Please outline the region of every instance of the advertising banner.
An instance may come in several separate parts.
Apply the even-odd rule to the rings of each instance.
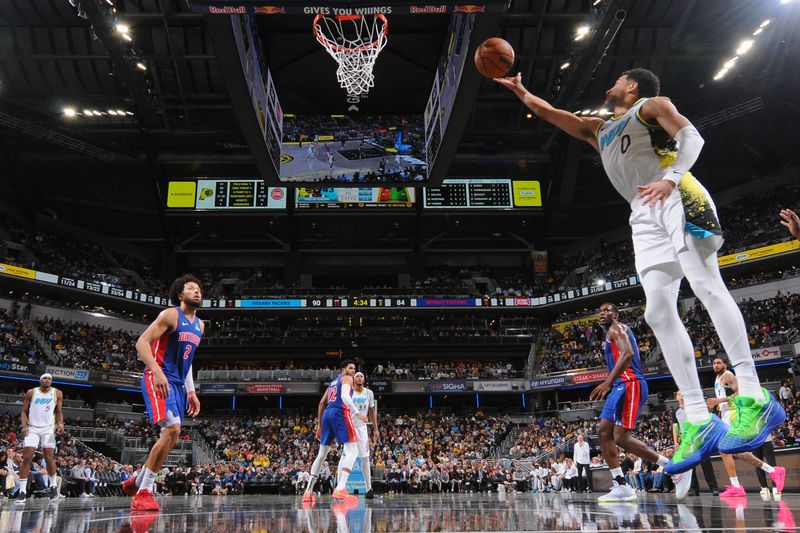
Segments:
[[[237,392],[238,386],[236,383],[199,383],[199,390],[200,394],[234,394]]]
[[[719,257],[718,262],[719,266],[724,266],[753,260],[783,253],[800,250],[800,242],[797,239],[784,242],[727,255]]]
[[[284,392],[284,383],[265,382],[261,383],[256,383],[240,384],[240,392],[244,394],[278,394]]]
[[[36,366],[25,363],[9,361],[5,360],[0,360],[0,371],[6,371],[23,373],[30,374],[36,374]]]
[[[36,271],[8,264],[0,263],[0,274],[3,274],[31,279],[35,279],[36,275]]]
[[[88,370],[73,368],[67,368],[52,366],[45,366],[45,372],[49,373],[53,376],[54,380],[63,379],[78,381],[89,381],[89,377],[90,371]]]
[[[103,384],[123,386],[126,387],[141,387],[141,374],[103,371],[91,371],[91,381]]]
[[[367,385],[373,392],[378,393],[387,393],[392,391],[392,385],[391,381],[385,380],[372,380],[367,383]]]
[[[607,378],[609,374],[608,370],[600,370],[594,371],[580,373],[571,375],[572,382],[575,384],[579,384],[597,382],[601,381]]]
[[[432,381],[427,383],[427,391],[431,393],[438,393],[445,394],[453,392],[467,392],[467,385],[465,381],[461,380],[449,380],[447,381]]]
[[[512,382],[508,381],[479,381],[474,383],[474,390],[482,392],[503,392],[510,391],[514,390]]]
[[[564,375],[560,376],[535,378],[530,381],[530,388],[533,390],[537,389],[542,390],[557,388],[570,384],[569,376]]]
[[[751,353],[755,361],[762,361],[774,359],[778,359],[782,357],[779,347],[773,347],[759,348],[751,350]]]

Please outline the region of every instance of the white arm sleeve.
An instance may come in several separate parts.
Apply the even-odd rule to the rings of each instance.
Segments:
[[[351,385],[346,383],[342,385],[341,393],[341,397],[342,401],[349,409],[354,416],[357,412],[357,409],[352,399],[351,394]]]
[[[675,136],[678,146],[678,150],[676,159],[674,163],[666,168],[662,179],[666,179],[678,185],[682,176],[689,171],[698,158],[701,150],[704,144],[704,140],[695,127],[691,124],[680,129]]]
[[[191,365],[185,379],[185,388],[187,393],[195,391],[195,387],[192,374],[192,367]]]

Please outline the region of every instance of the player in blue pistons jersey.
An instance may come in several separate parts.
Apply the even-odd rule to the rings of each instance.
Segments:
[[[357,434],[352,417],[357,410],[352,398],[354,387],[355,361],[345,359],[341,364],[341,372],[329,385],[321,399],[318,408],[318,424],[315,436],[320,443],[319,452],[311,467],[310,480],[303,496],[303,503],[314,504],[313,488],[318,479],[319,473],[334,441],[342,446],[343,452],[339,462],[338,483],[332,494],[333,499],[351,502],[356,498],[346,491],[346,484],[352,468],[358,456]],[[362,422],[367,422],[367,416],[360,414],[355,414]]]
[[[689,120],[679,112],[670,99],[660,95],[660,80],[652,71],[634,67],[622,73],[605,93],[605,102],[612,116],[606,119],[595,116],[579,116],[566,110],[556,108],[528,91],[522,84],[521,76],[495,79],[516,94],[534,114],[576,138],[587,142],[600,155],[604,169],[612,185],[629,204],[635,264],[646,298],[645,319],[654,332],[672,376],[683,394],[687,418],[683,423],[680,446],[664,469],[667,474],[686,472],[716,452],[741,453],[761,446],[767,436],[785,420],[786,414],[782,407],[760,384],[748,341],[748,333],[742,314],[720,275],[717,253],[724,242],[714,203],[708,192],[690,171],[700,155],[704,140]],[[685,276],[694,293],[708,311],[724,349],[736,371],[741,391],[734,406],[737,414],[730,428],[708,412],[694,357],[694,346],[677,310],[677,302],[681,281]]]
[[[669,459],[657,453],[651,448],[630,434],[635,429],[639,414],[646,401],[649,392],[642,371],[638,348],[634,334],[628,326],[618,321],[619,311],[613,303],[603,303],[599,309],[600,324],[606,332],[604,350],[609,373],[608,377],[591,392],[589,400],[600,400],[607,396],[600,417],[598,432],[601,449],[615,483],[610,492],[597,499],[601,503],[637,500],[636,489],[628,485],[619,461],[617,446],[655,464],[666,465]],[[676,480],[676,491],[679,497],[686,496],[681,491],[688,491],[692,477],[686,476],[686,480]]]
[[[134,497],[130,508],[135,511],[153,511],[161,509],[152,496],[155,473],[160,470],[166,458],[177,442],[180,435],[184,412],[193,417],[200,412],[200,403],[196,394],[192,374],[192,362],[204,330],[204,324],[195,313],[202,303],[201,281],[187,274],[173,281],[169,294],[174,307],[165,309],[137,340],[136,348],[140,358],[146,365],[142,379],[142,391],[147,412],[151,422],[161,428],[160,438],[153,447],[139,475],[126,480],[122,487],[125,493]]]

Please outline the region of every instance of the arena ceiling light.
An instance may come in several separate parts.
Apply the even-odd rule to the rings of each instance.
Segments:
[[[146,65],[145,64],[141,62],[137,62],[136,65],[136,66],[139,70],[146,71],[147,69]]]
[[[754,39],[748,39],[743,41],[742,41],[736,51],[736,55],[743,55],[747,53],[752,47],[754,43]]]
[[[569,67],[570,66],[570,62],[565,62],[560,66],[560,70],[563,70]]]
[[[589,33],[591,28],[587,25],[582,25],[577,28],[575,40],[578,41],[584,38]]]
[[[63,113],[65,117],[71,118],[75,117],[77,115],[77,111],[73,108],[69,107],[65,107],[64,109],[63,107]]]
[[[118,33],[125,34],[129,33],[130,29],[126,24],[120,23],[115,24],[115,28]]]

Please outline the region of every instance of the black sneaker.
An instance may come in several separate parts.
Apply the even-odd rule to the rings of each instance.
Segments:
[[[19,491],[21,492],[18,492],[15,498],[14,503],[16,505],[24,505],[26,502],[27,494],[23,492]]]
[[[374,493],[372,489],[371,489],[365,493],[365,499],[374,499]]]
[[[56,486],[55,486],[48,488],[47,494],[51,502],[59,499],[59,495],[58,490]]]

